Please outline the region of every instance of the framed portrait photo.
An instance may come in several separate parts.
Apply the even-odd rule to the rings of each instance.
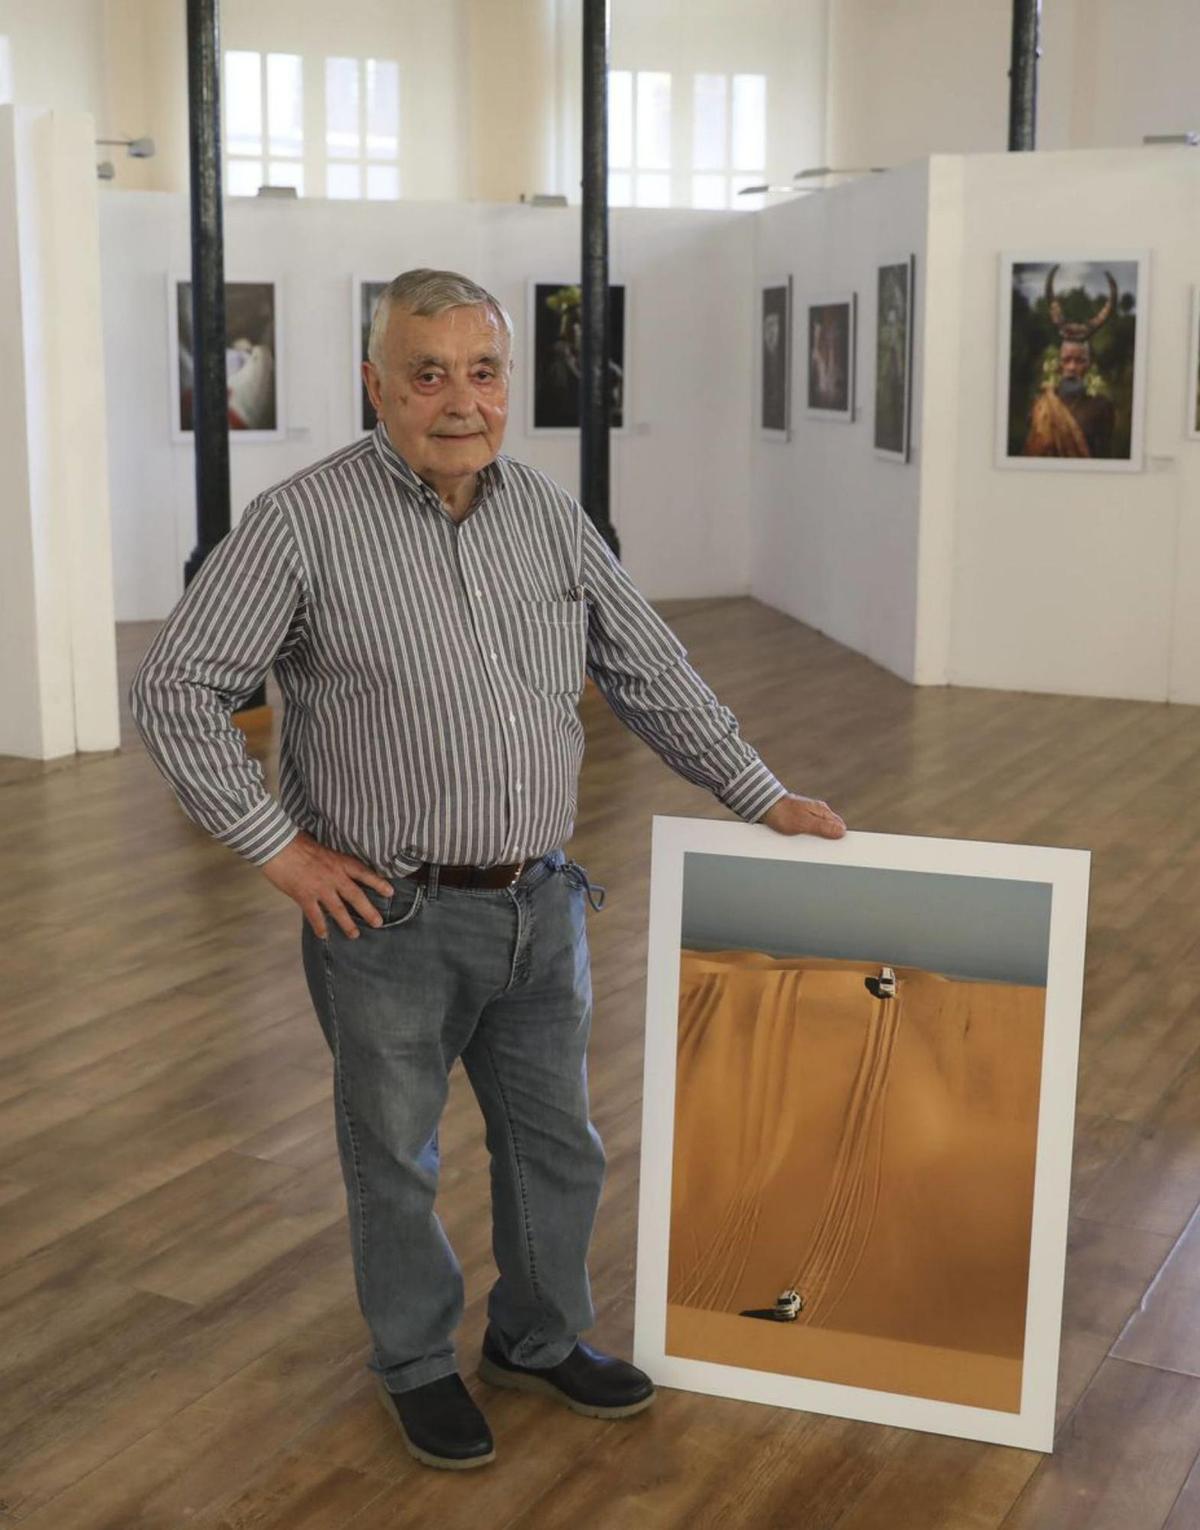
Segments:
[[[850,293],[812,300],[807,305],[807,369],[806,414],[811,418],[851,423],[855,414],[855,381],[857,318],[857,295]]]
[[[578,431],[580,423],[580,384],[582,360],[582,288],[579,283],[533,280],[527,286],[527,434],[566,434]],[[626,428],[630,409],[627,364],[628,305],[626,284],[616,283],[609,286],[609,367],[610,429],[620,433]]]
[[[1052,1448],[1061,1322],[1090,856],[1085,851],[849,832],[841,841],[779,836],[760,825],[660,817],[654,819],[634,1359],[666,1386],[1020,1447]]]
[[[1142,467],[1149,259],[1145,252],[1096,251],[1082,255],[1005,254],[1000,257],[997,385],[996,390],[996,460],[999,467],[1039,471],[1140,471]]]
[[[231,441],[272,441],[286,437],[282,383],[283,359],[281,295],[275,280],[226,280],[226,373],[229,429]],[[193,354],[191,280],[174,274],[167,281],[171,429],[174,442],[192,441]]]
[[[792,276],[767,280],[761,287],[759,317],[758,416],[760,434],[766,439],[789,440],[791,432],[791,376]]]
[[[912,383],[914,333],[915,256],[910,254],[884,263],[877,268],[876,302],[874,425],[873,444],[875,453],[883,458],[907,464],[911,451]]]
[[[366,434],[374,430],[377,417],[362,378],[362,364],[367,358],[367,348],[371,322],[380,296],[389,283],[389,279],[377,280],[356,276],[352,281],[351,313],[353,370],[353,427],[356,434]]]
[[[1187,436],[1192,439],[1200,440],[1200,284],[1192,289],[1188,358],[1187,412],[1185,426]]]

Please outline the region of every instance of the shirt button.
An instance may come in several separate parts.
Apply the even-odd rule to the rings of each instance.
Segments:
[[[494,649],[490,651],[490,655],[494,660],[498,657],[497,653]]]
[[[515,788],[518,792],[522,790],[522,783],[517,782]]]
[[[512,723],[516,721],[515,714],[509,714],[508,717],[509,722]]]
[[[475,596],[481,598],[483,594],[482,590],[476,589],[474,592]]]

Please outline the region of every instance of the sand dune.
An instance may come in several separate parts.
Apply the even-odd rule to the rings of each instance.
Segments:
[[[876,1000],[863,983],[880,965],[737,951],[683,951],[681,965],[669,1291],[678,1353],[739,1365],[768,1350],[784,1362],[760,1367],[809,1374],[803,1354],[821,1353],[821,1378],[955,1400],[1015,1409],[1019,1405],[1044,1007],[1043,988],[962,981],[900,966],[897,998]],[[805,1296],[805,1310],[793,1325],[734,1318],[742,1309],[767,1307],[790,1284]],[[836,1375],[834,1333],[856,1337],[846,1376]],[[805,1329],[826,1331],[826,1341],[801,1339]],[[870,1364],[870,1337],[877,1340],[877,1379]],[[928,1349],[928,1377],[921,1378],[921,1348]]]

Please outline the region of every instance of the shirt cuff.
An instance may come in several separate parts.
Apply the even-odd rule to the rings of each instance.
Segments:
[[[269,795],[249,813],[231,827],[213,836],[255,865],[260,866],[277,854],[300,833],[299,829],[276,802]]]
[[[747,822],[756,822],[777,801],[789,795],[787,788],[781,783],[761,760],[756,759],[718,794],[718,799],[733,812]]]

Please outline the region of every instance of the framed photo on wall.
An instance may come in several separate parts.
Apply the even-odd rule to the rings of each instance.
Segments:
[[[527,434],[571,433],[579,430],[582,329],[582,287],[576,282],[533,280],[527,286],[527,332],[529,352],[527,395]],[[626,284],[609,284],[609,349],[610,429],[623,432],[629,417],[629,403],[627,359],[628,305]]]
[[[766,280],[760,290],[760,342],[758,403],[760,433],[766,439],[789,440],[791,432],[791,374],[792,276]]]
[[[1193,287],[1191,307],[1191,322],[1189,344],[1186,433],[1190,439],[1200,439],[1200,285]]]
[[[282,384],[283,359],[281,295],[276,281],[235,279],[226,281],[226,374],[230,440],[247,441],[280,440],[286,435]],[[172,440],[185,443],[193,438],[192,412],[193,362],[191,278],[170,276],[167,283],[171,426]]]
[[[1083,255],[1005,254],[1000,257],[998,360],[996,399],[996,465],[1038,471],[1140,471],[1142,467],[1149,259],[1145,252],[1093,251]]]
[[[355,277],[352,282],[352,305],[351,309],[353,370],[353,419],[355,432],[360,434],[371,433],[378,419],[362,378],[362,364],[367,358],[367,346],[371,322],[377,302],[388,281]]]
[[[779,837],[758,825],[659,817],[654,818],[634,1360],[667,1386],[1045,1451],[1053,1448],[1090,859],[1086,851],[851,832],[840,841]]]
[[[914,333],[915,256],[909,255],[882,264],[877,271],[875,355],[874,450],[881,457],[904,463],[909,462],[911,449],[912,377]]]
[[[855,380],[857,332],[857,294],[849,293],[810,301],[807,306],[807,373],[806,414],[813,418],[849,423],[853,421],[855,410]]]

